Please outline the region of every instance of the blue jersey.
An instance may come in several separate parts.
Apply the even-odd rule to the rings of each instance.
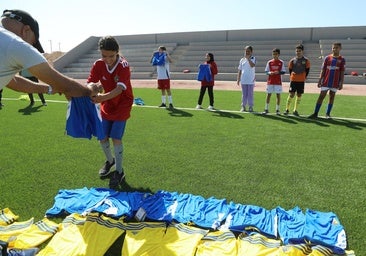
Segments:
[[[80,97],[72,98],[68,105],[67,115],[66,120],[66,134],[75,138],[84,138],[91,139],[93,135],[99,140],[105,139],[105,136],[102,124],[102,120],[100,112],[99,104],[95,104],[89,99],[91,98],[84,96],[86,97]]]
[[[200,64],[199,67],[197,79],[199,81],[205,81],[209,82],[213,80],[212,74],[211,72],[210,65],[206,64]]]

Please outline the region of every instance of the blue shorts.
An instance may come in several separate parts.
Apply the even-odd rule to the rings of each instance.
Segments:
[[[126,121],[112,121],[103,119],[102,122],[104,132],[107,138],[108,137],[114,139],[116,139],[121,140],[124,134],[125,129],[126,125]]]

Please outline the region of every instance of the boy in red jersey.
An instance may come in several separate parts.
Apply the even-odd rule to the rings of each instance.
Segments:
[[[261,114],[267,114],[268,112],[270,100],[272,93],[276,93],[277,98],[276,105],[276,114],[280,116],[280,98],[282,91],[282,79],[281,77],[286,71],[284,63],[279,57],[280,53],[280,49],[276,48],[271,51],[273,52],[272,53],[273,59],[269,60],[266,65],[265,70],[265,71],[268,76],[267,83],[267,87],[266,92],[267,90],[266,102],[264,112]]]
[[[329,99],[328,106],[326,112],[326,118],[330,118],[330,113],[332,109],[334,102],[335,95],[338,90],[342,90],[343,86],[345,67],[346,62],[344,58],[340,54],[342,47],[341,43],[336,42],[332,44],[332,54],[326,56],[323,62],[320,75],[319,81],[317,86],[321,89],[320,94],[317,101],[314,112],[309,118],[317,118],[320,109],[323,101],[329,90]]]
[[[102,58],[97,60],[93,65],[88,78],[87,82],[101,83],[104,91],[93,98],[94,103],[101,103],[101,112],[103,127],[106,137],[99,142],[107,159],[104,166],[99,171],[100,178],[108,175],[112,166],[116,164],[116,170],[110,178],[109,187],[113,189],[118,188],[125,176],[122,165],[123,155],[123,149],[122,138],[124,134],[127,119],[129,118],[133,102],[133,94],[130,79],[130,66],[126,59],[119,54],[119,45],[115,38],[108,36],[100,39],[98,45]],[[112,141],[114,149],[114,157],[113,159],[109,141],[110,137]]]

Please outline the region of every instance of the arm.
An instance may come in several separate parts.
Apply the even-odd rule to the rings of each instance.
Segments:
[[[239,70],[237,76],[237,83],[238,87],[240,84],[240,80],[242,72],[243,71]]]
[[[120,85],[116,86],[113,90],[107,93],[101,93],[94,97],[92,99],[94,103],[100,103],[111,99],[122,93],[123,89],[124,91],[126,87],[123,83],[124,87]]]
[[[49,93],[49,91],[50,87],[48,85],[36,83],[30,80],[19,76],[15,76],[8,84],[7,87],[15,91],[29,93]]]
[[[28,69],[31,73],[39,79],[47,84],[51,85],[53,89],[53,92],[64,93],[68,97],[92,96],[97,94],[99,88],[94,88],[92,89],[79,83],[75,80],[64,75],[59,72],[52,67],[46,62],[33,66]]]

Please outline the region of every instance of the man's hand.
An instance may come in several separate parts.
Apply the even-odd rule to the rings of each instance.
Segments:
[[[97,95],[97,94],[102,92],[103,90],[103,88],[101,84],[99,84],[91,82],[92,83],[88,83],[87,86],[92,92],[90,96],[92,97]]]

